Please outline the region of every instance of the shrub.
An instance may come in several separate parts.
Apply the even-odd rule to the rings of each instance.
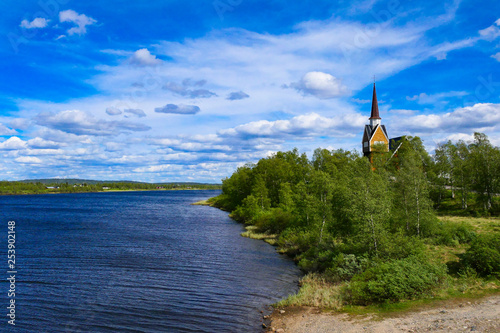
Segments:
[[[395,259],[402,259],[408,257],[412,255],[416,255],[421,254],[425,252],[425,247],[423,241],[419,237],[415,236],[406,236],[401,233],[394,233],[386,241],[381,244],[380,248],[380,252],[379,256],[382,258]]]
[[[278,245],[281,252],[284,252],[292,256],[301,253],[305,252],[314,245],[318,243],[318,234],[308,229],[288,228],[282,232],[278,240]]]
[[[332,262],[332,266],[326,270],[327,275],[331,277],[335,281],[345,281],[350,280],[353,276],[362,272],[366,268],[368,260],[362,257],[357,257],[353,254],[345,254],[341,253],[334,258]]]
[[[294,216],[290,213],[285,211],[280,208],[274,208],[261,214],[255,218],[254,224],[260,232],[280,233],[288,227],[294,220]]]
[[[298,266],[306,272],[322,272],[326,270],[330,266],[333,259],[337,254],[331,249],[323,248],[312,246],[309,250],[301,254],[297,259],[299,259]]]
[[[438,245],[455,246],[459,244],[464,244],[472,242],[475,239],[476,235],[473,228],[470,224],[464,222],[460,223],[448,222],[443,221],[438,223],[436,227],[429,236],[433,239],[433,244]]]
[[[359,304],[364,305],[372,303],[389,302],[394,302],[405,299],[411,299],[430,292],[446,278],[446,266],[441,264],[435,264],[431,262],[423,256],[411,256],[407,258],[392,260],[378,264],[374,267],[369,268],[361,274],[354,276],[350,284],[345,291],[347,300],[350,300],[354,304]]]
[[[500,234],[483,234],[478,236],[471,244],[471,247],[464,254],[460,255],[460,264],[463,268],[468,267],[473,268],[476,272],[482,276],[495,275],[500,276]]]

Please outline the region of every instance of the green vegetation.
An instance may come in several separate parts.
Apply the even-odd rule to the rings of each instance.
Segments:
[[[355,305],[394,304],[432,298],[442,299],[464,295],[473,296],[497,290],[500,286],[500,218],[493,217],[500,214],[500,150],[492,146],[485,135],[476,133],[474,142],[467,144],[463,142],[449,143],[439,147],[434,158],[428,155],[419,137],[405,137],[396,152],[377,152],[369,159],[352,152],[342,150],[332,151],[317,149],[311,160],[296,150],[277,153],[254,164],[248,164],[240,168],[229,178],[223,180],[222,194],[211,200],[211,204],[231,212],[231,217],[247,225],[246,237],[275,240],[278,251],[290,255],[306,274],[301,281],[301,290],[278,305],[309,305],[338,309]]]
[[[60,193],[102,192],[103,191],[128,191],[151,190],[175,190],[198,189],[221,189],[220,185],[190,183],[182,183],[176,184],[172,183],[164,184],[157,184],[134,182],[105,182],[82,180],[81,181],[73,179],[67,181],[63,179],[54,179],[52,180],[41,180],[13,182],[7,181],[0,181],[0,195],[35,194]]]

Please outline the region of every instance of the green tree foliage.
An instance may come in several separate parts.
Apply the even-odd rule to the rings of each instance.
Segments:
[[[436,184],[442,187],[447,187],[451,188],[452,194],[453,199],[457,192],[460,196],[461,208],[464,212],[481,211],[489,214],[494,213],[498,213],[499,207],[495,207],[495,195],[500,192],[500,149],[492,145],[486,135],[481,133],[474,133],[474,141],[467,143],[461,140],[455,143],[450,141],[441,145],[436,149],[436,153],[434,161],[434,168],[438,175]],[[472,195],[477,198],[476,202],[471,202],[477,206],[471,207],[469,200]],[[436,202],[439,206],[440,200],[435,199]]]
[[[493,199],[493,195],[499,192],[500,171],[499,167],[500,161],[500,152],[498,148],[492,146],[486,135],[479,133],[474,133],[474,142],[469,146],[470,152],[470,159],[472,174],[472,189],[479,194],[479,198],[485,210],[490,210],[492,207]]]
[[[394,174],[395,178],[393,183],[395,198],[394,216],[400,224],[399,228],[404,228],[407,234],[420,236],[422,232],[429,231],[435,219],[432,203],[429,196],[428,179],[425,173],[425,161],[422,157],[422,152],[417,149],[401,149],[399,167]],[[407,143],[413,144],[411,138]],[[421,143],[417,142],[418,146]]]
[[[470,248],[460,257],[460,264],[464,267],[469,267],[474,269],[478,273],[483,276],[494,275],[500,276],[500,234],[487,234],[485,235],[479,235],[471,244]]]
[[[257,164],[241,167],[230,177],[223,181],[223,191],[218,201],[223,208],[230,210],[236,219],[255,226],[259,231],[277,235],[279,250],[292,256],[303,270],[325,272],[332,279],[339,281],[353,279],[349,292],[354,302],[365,303],[413,298],[431,291],[446,275],[445,266],[433,264],[425,255],[427,244],[443,244],[451,246],[473,242],[477,236],[468,226],[439,222],[435,215],[431,194],[441,201],[451,185],[464,198],[462,206],[471,208],[466,197],[477,190],[486,204],[498,192],[498,179],[497,148],[492,147],[484,136],[477,135],[474,143],[447,143],[438,147],[433,161],[418,137],[405,137],[399,143],[397,151],[386,152],[382,148],[368,159],[350,151],[316,149],[311,160],[296,151],[280,152],[261,160]],[[473,267],[471,256],[466,256]]]
[[[385,242],[387,234],[392,199],[390,195],[388,178],[385,173],[375,172],[372,171],[372,166],[367,159],[362,158],[356,160],[350,175],[348,195],[349,200],[345,206],[341,208],[345,210],[353,229],[351,240],[364,246],[370,252],[377,255],[382,242]]]

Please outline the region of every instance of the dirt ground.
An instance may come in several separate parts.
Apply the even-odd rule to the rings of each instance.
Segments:
[[[376,316],[362,316],[345,314],[320,312],[317,308],[301,307],[295,307],[275,310],[271,317],[267,332],[292,333],[353,333],[358,332],[377,333],[410,332],[491,332],[500,333],[500,294],[476,300],[454,301],[442,302],[431,307],[413,312],[398,313],[391,316],[387,315],[381,318]]]

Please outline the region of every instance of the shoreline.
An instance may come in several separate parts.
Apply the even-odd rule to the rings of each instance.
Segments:
[[[500,294],[476,298],[452,299],[437,301],[410,309],[404,312],[393,312],[382,314],[371,313],[362,315],[350,314],[343,312],[325,311],[315,307],[293,307],[275,308],[269,319],[270,323],[267,327],[266,332],[286,333],[307,333],[312,332],[335,333],[347,333],[370,332],[374,333],[399,332],[440,332],[461,331],[496,332],[500,331]]]
[[[149,192],[158,191],[189,191],[216,190],[220,189],[207,189],[193,188],[187,189],[177,188],[175,189],[141,189],[119,190],[112,190],[92,191],[70,192],[57,192],[35,193],[15,193],[17,194],[9,193],[0,193],[0,196],[16,196],[39,195],[48,195],[69,194],[76,194],[95,193],[99,193],[122,192],[144,192],[151,191]]]
[[[372,309],[350,309],[349,313],[358,311],[364,314],[350,314],[340,307],[339,310],[317,306],[302,306],[296,305],[280,306],[280,302],[270,305],[273,309],[272,313],[262,317],[261,323],[263,332],[273,332],[282,333],[286,332],[297,333],[322,332],[343,333],[372,332],[376,333],[395,332],[421,332],[425,331],[442,332],[448,332],[455,329],[463,331],[464,327],[474,328],[472,332],[478,329],[482,332],[500,332],[500,295],[498,289],[492,292],[475,295],[466,295],[456,297],[439,299],[422,299],[422,303],[413,303],[391,311]],[[259,234],[250,226],[245,226],[245,231],[239,235],[249,238],[262,240],[276,247],[276,235]],[[457,317],[448,326],[438,325],[446,319],[435,318],[434,313],[443,314],[449,312]],[[220,209],[212,203],[209,198],[192,204],[195,205],[206,205]],[[471,312],[475,313],[473,317],[468,317],[463,315]]]

